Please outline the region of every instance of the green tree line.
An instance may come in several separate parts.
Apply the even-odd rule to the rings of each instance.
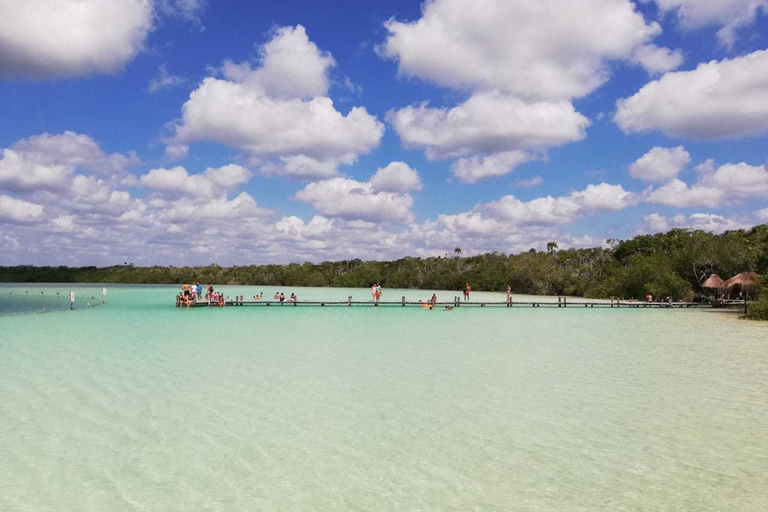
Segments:
[[[251,265],[224,267],[216,264],[192,267],[118,265],[109,267],[49,267],[27,266],[0,267],[0,282],[60,282],[160,284],[191,282],[226,284],[294,286],[366,287],[376,282],[390,288],[407,288],[461,290],[468,280],[475,291],[503,291],[509,283],[515,293],[541,295],[567,295],[597,298],[643,298],[647,295],[691,300],[701,294],[701,283],[714,272],[725,279],[743,271],[754,271],[768,276],[768,225],[761,225],[748,230],[736,230],[717,235],[705,231],[677,229],[662,234],[641,235],[625,241],[608,240],[605,247],[559,250],[555,241],[548,244],[546,251],[530,251],[511,255],[495,252],[465,257],[458,246],[452,255],[425,258],[407,257],[392,261],[363,261],[358,259],[317,263]]]

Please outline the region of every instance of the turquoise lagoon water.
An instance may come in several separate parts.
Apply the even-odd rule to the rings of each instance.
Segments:
[[[70,285],[0,286],[0,511],[755,511],[768,511],[768,325],[739,320],[735,315],[695,310],[468,308],[447,311],[416,308],[235,308],[177,309],[172,305],[176,287],[111,286],[105,306],[84,307],[88,297],[100,295],[100,285],[79,288],[77,309],[40,314],[37,298],[22,306],[11,297],[69,292]],[[283,288],[303,299],[369,299],[368,290]],[[223,287],[228,295],[274,294],[276,287]],[[432,292],[385,290],[385,300],[429,298]],[[502,294],[474,294],[476,300],[502,300]],[[457,292],[438,292],[439,299],[452,298]]]

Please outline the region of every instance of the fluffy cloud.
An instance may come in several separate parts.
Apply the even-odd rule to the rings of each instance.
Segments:
[[[351,220],[378,221],[406,221],[411,220],[413,215],[410,209],[413,204],[413,199],[410,195],[390,192],[376,191],[372,183],[365,183],[350,179],[338,178],[311,183],[296,193],[296,199],[309,203],[323,215]]]
[[[476,207],[475,211],[486,214],[505,222],[511,222],[517,225],[540,224],[553,224],[558,225],[569,224],[579,217],[601,211],[618,211],[637,204],[640,199],[638,195],[625,190],[619,185],[613,185],[606,183],[595,185],[589,185],[585,190],[574,192],[567,196],[555,197],[548,196],[524,202],[511,195],[505,196],[498,200]]]
[[[745,229],[750,228],[752,224],[736,218],[731,218],[713,214],[695,213],[687,217],[681,214],[670,217],[663,216],[656,213],[645,216],[643,222],[635,229],[639,233],[652,233],[665,232],[675,228],[692,229],[721,233],[730,230]]]
[[[465,102],[450,109],[432,108],[425,104],[413,106],[390,112],[389,118],[405,146],[424,148],[428,157],[432,159],[463,156],[479,153],[494,153],[536,148],[545,148],[582,140],[589,122],[584,116],[575,111],[568,101],[529,103],[513,97],[490,92],[474,95]]]
[[[646,200],[651,203],[686,208],[703,207],[714,208],[720,205],[725,197],[723,191],[709,187],[696,185],[690,187],[684,182],[678,179],[674,179],[657,189],[650,192]]]
[[[70,167],[63,165],[41,165],[25,159],[23,155],[11,149],[4,149],[0,161],[0,187],[16,191],[23,190],[31,190],[41,188],[54,189],[64,187],[72,171]]]
[[[666,181],[676,177],[690,162],[690,154],[685,150],[683,146],[678,146],[673,148],[654,147],[644,155],[629,166],[629,172],[634,177],[646,181],[655,182]]]
[[[634,55],[634,59],[646,69],[651,74],[659,74],[671,71],[679,67],[683,62],[684,58],[681,50],[673,50],[663,47],[659,47],[653,44],[647,44],[636,49]]]
[[[345,115],[336,110],[331,99],[324,95],[328,87],[327,70],[333,63],[332,57],[321,51],[309,40],[303,26],[276,29],[273,37],[260,51],[260,67],[254,69],[248,64],[225,63],[222,69],[225,78],[207,77],[192,94],[182,108],[182,118],[177,123],[166,153],[172,156],[184,155],[189,144],[201,140],[214,140],[244,152],[253,162],[264,161],[263,170],[268,173],[280,173],[299,178],[327,177],[338,174],[337,165],[355,163],[359,154],[368,152],[378,145],[385,127],[362,107],[354,107]]]
[[[109,2],[65,0],[27,0],[20,2],[4,2],[0,7],[0,77],[17,75],[35,77],[60,76],[78,76],[93,73],[111,73],[120,69],[142,49],[153,22],[153,9],[151,0],[114,0]]]
[[[755,212],[754,211],[754,216],[761,222],[767,222],[768,224],[768,208],[764,208]]]
[[[452,251],[457,245],[462,247],[471,246],[473,253],[498,250],[518,251],[536,248],[542,249],[548,241],[555,239],[564,241],[564,245],[573,246],[591,243],[595,240],[588,237],[577,238],[560,233],[561,227],[569,224],[582,217],[602,211],[616,211],[632,206],[640,200],[639,196],[626,191],[620,186],[603,183],[560,197],[544,197],[525,202],[509,194],[498,200],[480,204],[465,213],[438,215],[436,219],[422,222],[400,236],[401,242],[410,244],[417,255],[437,255]]]
[[[185,200],[178,200],[171,203],[169,207],[161,210],[153,215],[162,222],[177,222],[184,223],[193,220],[205,219],[207,222],[225,219],[259,219],[268,217],[272,215],[271,211],[259,207],[254,198],[244,191],[230,200],[224,196],[200,203],[196,203]]]
[[[0,187],[14,191],[47,190],[59,190],[67,186],[75,170],[80,169],[102,174],[119,174],[139,161],[135,153],[121,154],[107,154],[88,136],[68,131],[57,135],[43,134],[22,139],[9,148],[3,149],[0,161]]]
[[[762,50],[737,58],[700,64],[695,70],[668,73],[644,86],[633,96],[619,100],[614,120],[625,133],[632,133],[659,130],[671,137],[684,137],[712,139],[759,135],[768,131],[768,50]]]
[[[0,222],[8,222],[17,223],[33,221],[39,219],[43,213],[43,206],[14,198],[6,195],[0,195]]]
[[[243,84],[269,97],[282,99],[309,98],[327,95],[329,86],[328,71],[336,63],[329,53],[321,51],[309,38],[304,27],[298,24],[296,27],[282,27],[275,29],[272,39],[266,43],[258,50],[260,65],[256,70],[247,62],[238,64],[226,60],[221,70],[227,79]]]
[[[726,164],[718,168],[714,172],[703,170],[700,182],[704,186],[720,189],[730,198],[738,200],[754,197],[761,197],[768,198],[768,170],[765,165],[759,166],[754,166],[744,163]]]
[[[533,156],[527,152],[521,151],[508,151],[510,152],[496,153],[484,157],[475,156],[466,158],[462,158],[454,162],[451,166],[451,172],[461,181],[465,183],[474,183],[485,178],[501,176],[512,172],[515,168],[521,164],[531,160]]]
[[[391,111],[388,117],[406,147],[423,148],[430,159],[463,158],[451,166],[455,176],[468,183],[506,174],[523,161],[544,156],[548,148],[582,140],[590,122],[573,108],[571,100],[588,95],[608,79],[608,63],[612,60],[639,62],[653,72],[672,69],[681,62],[681,53],[650,45],[649,41],[661,31],[657,23],[648,24],[628,0],[583,0],[565,3],[554,0],[532,2],[485,1],[480,9],[468,9],[462,0],[432,0],[424,4],[421,17],[413,22],[388,21],[385,26],[390,35],[379,49],[381,55],[398,60],[400,74],[426,79],[440,86],[472,92],[467,100],[452,108],[434,108],[425,103]]]
[[[768,171],[765,166],[754,166],[744,163],[737,164],[726,164],[716,169],[710,165],[698,166],[699,178],[694,186],[690,186],[678,179],[674,179],[661,187],[650,192],[645,200],[652,203],[680,207],[705,207],[714,208],[724,204],[732,204],[756,197],[768,198]]]
[[[238,165],[231,164],[220,168],[208,168],[203,174],[190,175],[184,167],[178,166],[170,169],[160,168],[151,170],[140,178],[140,183],[152,189],[178,195],[186,196],[199,199],[211,199],[239,185],[247,182],[252,177],[248,170]]]
[[[585,0],[569,2],[546,0],[535,2],[513,2],[502,0],[490,0],[475,8],[468,9],[466,2],[459,0],[433,0],[424,4],[421,18],[414,22],[389,21],[384,25],[390,34],[380,50],[386,56],[397,59],[400,73],[425,79],[442,86],[475,90],[497,90],[531,99],[561,100],[585,96],[608,79],[606,60],[629,58],[633,50],[661,32],[657,24],[647,24],[631,2],[624,0]]]
[[[369,181],[375,190],[389,192],[402,192],[419,191],[424,187],[417,171],[408,166],[405,162],[393,161],[383,168],[379,168]]]
[[[735,31],[740,28],[751,24],[759,11],[768,12],[768,1],[764,0],[655,0],[660,9],[665,12],[676,11],[680,25],[685,29],[690,30],[709,25],[719,25],[718,37],[722,43],[729,47],[733,45],[735,38]]]
[[[45,133],[17,141],[12,148],[17,152],[24,155],[25,159],[36,164],[49,166],[54,165],[62,165],[72,169],[79,168],[99,174],[116,174],[124,171],[131,166],[136,164],[140,161],[134,151],[123,154],[106,154],[95,141],[88,136],[70,131],[66,131],[61,134],[51,134]]]

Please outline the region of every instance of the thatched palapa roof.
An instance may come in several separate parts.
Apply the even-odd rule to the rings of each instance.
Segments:
[[[701,286],[708,289],[718,289],[722,287],[726,283],[716,274],[712,274]]]
[[[756,285],[758,280],[758,274],[755,272],[745,272],[736,275],[729,279],[724,283],[723,287],[728,289],[732,288],[739,285],[742,289],[746,288],[750,288]]]

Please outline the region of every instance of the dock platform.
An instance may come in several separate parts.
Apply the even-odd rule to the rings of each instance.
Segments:
[[[736,306],[743,307],[744,302],[735,302],[727,304],[717,304],[694,302],[653,302],[611,301],[569,301],[564,297],[557,301],[467,301],[460,300],[458,296],[454,301],[439,301],[431,306],[436,309],[470,307],[515,308],[618,308],[645,309],[650,308],[661,309],[688,308],[715,308]],[[382,301],[375,303],[371,300],[364,301],[346,300],[330,300],[326,301],[314,300],[307,301],[245,300],[241,297],[226,298],[223,306],[216,303],[203,300],[194,302],[189,307],[361,307],[407,307],[430,308],[430,302],[414,301],[407,301],[404,296],[400,301]],[[177,299],[177,307],[185,307]]]

